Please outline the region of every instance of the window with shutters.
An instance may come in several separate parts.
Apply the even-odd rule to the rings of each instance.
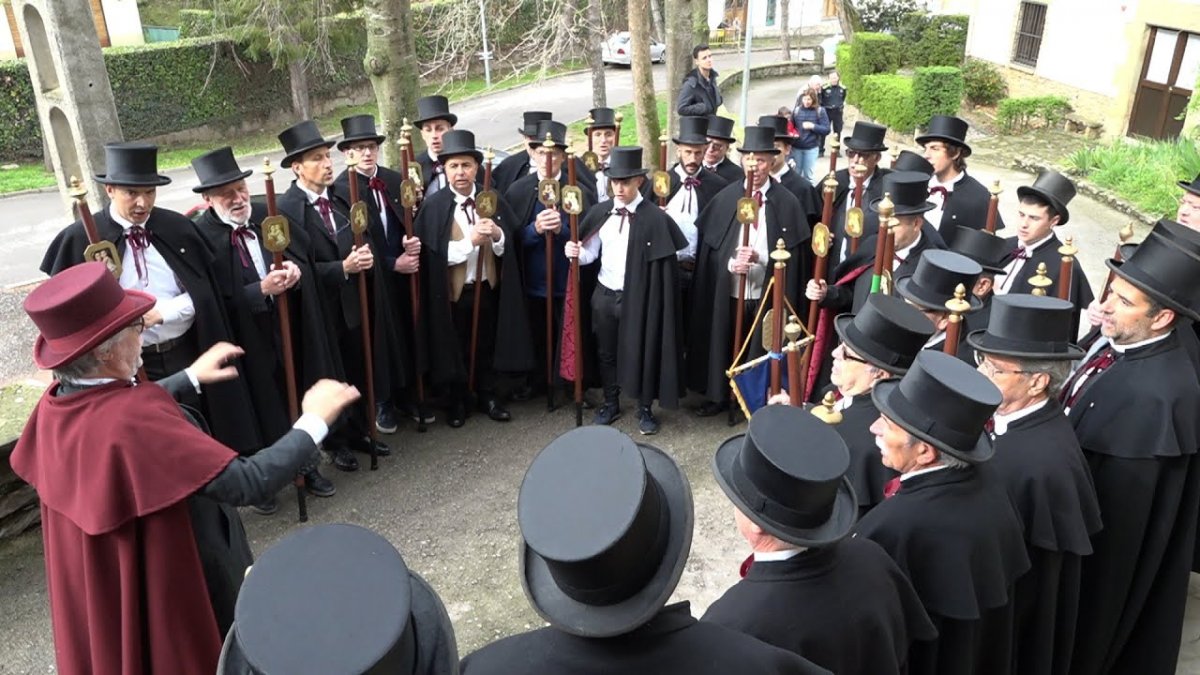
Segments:
[[[1036,67],[1042,41],[1047,7],[1043,4],[1032,2],[1021,2],[1012,56],[1012,62],[1032,67]]]

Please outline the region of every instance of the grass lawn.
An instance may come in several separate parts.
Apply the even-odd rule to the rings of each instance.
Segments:
[[[634,105],[631,103],[615,108],[616,112],[622,115],[621,137],[618,141],[618,145],[626,146],[631,145],[638,145]],[[568,142],[577,149],[586,149],[585,120],[576,120],[568,125]],[[656,99],[660,128],[665,130],[667,125],[668,103],[665,92],[657,92]]]
[[[0,442],[6,441],[19,435],[25,423],[42,393],[44,388],[20,383],[15,383],[0,388]]]
[[[1176,183],[1180,180],[1189,181],[1200,173],[1200,152],[1192,139],[1182,138],[1175,141],[1159,141],[1120,139],[1108,144],[1079,150],[1069,157],[1065,163],[1071,173],[1083,177],[1097,185],[1111,190],[1140,209],[1156,217],[1175,217],[1181,191]]]

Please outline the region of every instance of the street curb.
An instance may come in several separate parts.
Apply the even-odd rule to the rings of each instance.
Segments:
[[[0,199],[23,196],[27,195],[54,192],[58,192],[58,186],[45,186],[47,187],[33,188],[12,192],[0,193]]]
[[[1077,175],[1071,174],[1071,178],[1075,184],[1077,192],[1084,193],[1089,197],[1110,207],[1134,219],[1141,225],[1149,226],[1158,221],[1158,217],[1142,211],[1132,204],[1109,190],[1099,186]],[[1010,161],[1011,168],[1031,173],[1036,175],[1044,171],[1057,170],[1059,169],[1034,159],[1023,157],[1016,157]]]

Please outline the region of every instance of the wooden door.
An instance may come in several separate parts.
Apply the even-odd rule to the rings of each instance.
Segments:
[[[1178,137],[1183,127],[1182,117],[1192,93],[1200,66],[1200,34],[1160,27],[1151,27],[1142,70],[1129,123],[1128,134],[1158,139],[1172,139]]]

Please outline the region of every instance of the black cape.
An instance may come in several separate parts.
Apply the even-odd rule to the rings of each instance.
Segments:
[[[858,500],[860,518],[883,500],[884,487],[889,480],[900,475],[895,471],[883,465],[874,435],[869,428],[879,418],[879,412],[868,391],[854,396],[849,406],[842,410],[842,422],[833,426],[846,443],[850,454],[850,463],[846,476],[854,490]]]
[[[682,311],[676,252],[686,245],[686,239],[674,221],[655,205],[643,200],[629,218],[629,232],[617,352],[618,383],[625,395],[644,401],[656,399],[663,408],[675,409],[684,393],[682,338],[680,334]],[[580,241],[584,241],[598,233],[611,214],[613,205],[606,201],[591,208],[580,224]],[[604,253],[601,249],[601,258],[591,264],[598,270]]]
[[[1008,492],[1022,522],[1032,567],[1017,583],[1014,600],[1017,610],[1015,638],[1015,672],[1034,675],[1069,672],[1078,608],[1081,559],[1092,553],[1090,537],[1101,529],[1100,512],[1091,478],[1072,428],[1057,401],[1051,400],[1041,409],[1012,423],[1005,433],[994,437],[995,455],[983,468],[995,473]]]
[[[591,639],[576,636],[548,627],[509,637],[490,644],[465,657],[460,665],[463,675],[511,675],[517,673],[537,673],[541,675],[610,675],[616,673],[668,675],[727,675],[734,673],[815,675],[829,672],[792,653],[766,644],[739,632],[708,622],[700,622],[691,616],[687,601],[667,606],[646,624],[624,635],[605,639]]]
[[[195,308],[194,330],[198,349],[201,353],[219,341],[231,341],[233,337],[229,320],[222,302],[222,290],[214,271],[213,253],[190,220],[178,213],[155,207],[144,225],[151,242],[173,271],[180,286],[189,293]],[[234,380],[206,385],[202,399],[203,412],[215,438],[240,453],[248,453],[261,447],[272,440],[259,435],[249,390],[240,376]],[[89,242],[81,221],[76,221],[58,233],[46,251],[40,269],[49,276],[83,262],[83,253]],[[113,242],[120,256],[124,255],[127,243],[121,226],[110,218],[108,208],[92,214],[99,238]]]
[[[701,618],[750,635],[770,644],[800,654],[814,663],[841,675],[899,675],[905,672],[909,649],[914,641],[936,639],[936,632],[909,581],[877,543],[857,536],[820,549],[809,549],[786,561],[752,563],[745,577],[722,595]]]
[[[987,188],[965,171],[963,176],[953,187],[944,206],[940,222],[934,224],[943,238],[948,243],[952,243],[959,225],[979,230],[985,229],[988,209],[991,195]],[[996,232],[1005,228],[999,210],[996,215]]]
[[[929,673],[959,675],[1011,673],[1014,608],[1012,592],[1017,579],[1029,569],[1020,523],[1001,487],[989,483],[975,468],[945,469],[908,478],[896,495],[877,505],[857,526],[858,534],[878,542],[908,577],[939,632],[937,641],[915,643],[908,669],[914,675]]]
[[[1012,280],[1010,285],[1006,285],[1006,293],[1016,293],[1031,294],[1034,288],[1028,281],[1035,275],[1039,263],[1045,263],[1048,277],[1054,282],[1044,290],[1048,297],[1058,297],[1058,280],[1062,257],[1057,251],[1062,244],[1056,234],[1034,250],[1018,272],[1018,279]],[[1069,301],[1076,305],[1071,331],[1071,335],[1079,335],[1080,313],[1086,309],[1095,297],[1078,259],[1076,257],[1073,268]],[[1011,237],[1006,240],[1015,251],[1018,247],[1018,238]],[[997,275],[997,286],[1006,278]]]
[[[467,383],[469,365],[463,361],[461,346],[469,343],[470,335],[459,335],[454,327],[450,280],[448,270],[448,247],[455,206],[455,192],[451,187],[435,193],[423,202],[413,227],[422,243],[420,287],[422,295],[421,308],[431,374],[435,383],[442,385]],[[496,333],[493,367],[496,371],[511,373],[525,372],[532,368],[533,358],[519,263],[519,235],[516,223],[506,202],[501,197],[497,203],[497,212],[493,219],[504,232],[505,253],[497,258],[498,288],[498,302],[495,329]]]
[[[982,307],[963,316],[963,330],[964,334],[968,334],[974,331],[987,329],[990,323],[990,316],[994,294],[989,292],[986,297],[981,299]]]
[[[797,172],[789,167],[781,176],[775,179],[797,198],[810,226],[814,225],[820,221],[823,202],[819,192],[809,181],[805,179]]]
[[[728,183],[744,182],[745,176],[744,170],[740,165],[725,157],[721,162],[714,167],[714,172]]]
[[[1083,561],[1079,614],[1072,665],[1072,673],[1174,673],[1180,644],[1200,499],[1200,476],[1195,453],[1200,440],[1200,385],[1175,332],[1161,341],[1129,351],[1084,388],[1068,416],[1083,449],[1096,488],[1104,529],[1092,538],[1094,553]]]
[[[736,218],[737,201],[744,196],[744,181],[728,185],[707,205],[697,218],[699,242],[689,301],[691,305],[687,352],[687,384],[689,389],[702,393],[712,400],[723,399],[728,387],[727,368],[731,366],[735,317],[730,315],[731,295],[736,302],[737,281],[726,265],[740,244],[741,225]],[[785,296],[800,316],[806,316],[807,304],[803,294],[803,286],[812,276],[813,255],[810,244],[811,231],[794,195],[776,183],[768,191],[764,207],[767,212],[768,241],[773,252],[775,242],[782,238],[791,257],[786,266]],[[754,340],[747,359],[762,353],[761,341]]]
[[[820,303],[821,308],[828,308],[837,313],[857,313],[866,301],[871,289],[873,268],[878,237],[876,233],[869,236],[864,235],[857,252],[849,256],[834,269],[826,296]],[[912,248],[905,259],[892,273],[893,282],[914,273],[922,253],[927,250],[938,250],[946,248],[944,241],[932,226],[926,221],[922,226],[921,238]],[[851,281],[842,281],[864,265],[870,267]]]

